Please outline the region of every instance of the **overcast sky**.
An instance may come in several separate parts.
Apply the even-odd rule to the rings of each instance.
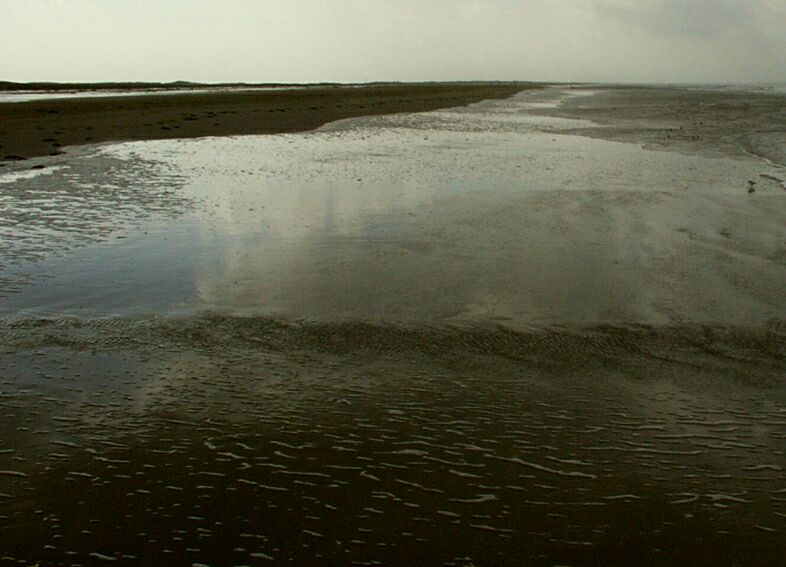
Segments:
[[[105,81],[148,80],[152,81],[355,82],[382,80],[494,80],[660,82],[786,82],[786,0],[0,0],[0,80]]]

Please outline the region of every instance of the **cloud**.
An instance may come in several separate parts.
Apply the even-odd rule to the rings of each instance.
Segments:
[[[660,65],[661,80],[701,82],[783,82],[786,78],[786,32],[786,0],[589,0],[595,14],[610,29],[616,26],[618,35],[626,37],[620,48],[637,52],[644,67]]]
[[[30,0],[0,0],[0,80],[163,80],[278,82],[499,79],[506,80],[669,82],[684,81],[786,81],[786,0],[330,0]]]
[[[661,36],[675,36],[689,38],[711,40],[745,32],[756,31],[778,14],[777,7],[778,2],[763,0],[596,0],[593,5],[601,16],[619,20],[624,23]]]

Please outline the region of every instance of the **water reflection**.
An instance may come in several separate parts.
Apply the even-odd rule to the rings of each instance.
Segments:
[[[759,297],[758,306],[739,298],[750,292],[728,284],[729,274],[717,274],[719,264],[701,260],[710,245],[732,271],[772,278],[782,269],[762,266],[756,258],[778,246],[782,212],[766,203],[743,211],[738,187],[760,164],[644,151],[637,147],[542,133],[518,113],[512,122],[495,108],[468,111],[436,113],[421,121],[408,116],[354,121],[308,137],[237,141],[220,147],[194,148],[196,158],[210,153],[218,164],[241,160],[237,169],[251,175],[244,177],[218,169],[202,169],[201,192],[216,200],[221,220],[204,219],[201,229],[231,235],[224,261],[218,269],[200,272],[197,286],[202,307],[230,314],[280,314],[328,319],[337,317],[394,320],[501,320],[513,323],[628,321],[669,322],[677,316],[714,322],[738,320],[740,315],[760,320],[779,315],[781,285]],[[745,259],[735,253],[740,240],[719,241],[714,235],[731,230],[745,238],[755,258]],[[712,296],[697,307],[693,294]],[[706,289],[707,278],[719,282],[714,292]],[[688,295],[674,293],[679,285]]]
[[[102,163],[167,164],[184,184],[176,193],[180,216],[105,214],[112,206],[101,200],[102,218],[124,221],[95,236],[100,243],[34,264],[54,278],[35,279],[4,300],[4,314],[24,310],[101,316],[0,319],[0,480],[0,548],[16,563],[208,564],[274,562],[341,564],[401,563],[422,556],[441,564],[719,564],[738,553],[750,565],[774,565],[785,554],[784,456],[784,325],[740,328],[784,315],[783,214],[781,193],[741,194],[760,162],[690,157],[544,132],[542,122],[529,122],[524,99],[447,112],[349,121],[306,135],[129,144],[106,147],[93,165],[100,179]],[[58,170],[39,179],[43,191],[81,181]],[[7,194],[18,211],[31,212],[15,183]],[[86,197],[69,211],[77,221],[90,207]],[[42,238],[44,256],[60,243]],[[707,321],[735,322],[735,326],[704,326]],[[653,328],[630,323],[681,323]],[[539,329],[513,333],[507,326]]]
[[[281,315],[320,319],[343,318],[428,321],[504,321],[512,325],[615,322],[760,322],[783,317],[786,268],[777,258],[785,254],[781,238],[786,216],[778,195],[762,192],[752,201],[743,188],[768,167],[756,160],[710,158],[644,150],[636,146],[559,134],[582,121],[553,120],[546,129],[531,96],[450,111],[360,119],[332,124],[312,134],[131,143],[103,148],[105,158],[163,163],[187,180],[181,194],[195,204],[193,213],[174,220],[148,222],[126,240],[77,255],[78,271],[61,261],[45,266],[57,276],[58,288],[42,283],[5,302],[4,308],[83,312],[87,305],[95,313],[216,311],[229,314]],[[63,183],[61,172],[54,172],[40,183]],[[127,275],[121,282],[111,276],[119,271]]]

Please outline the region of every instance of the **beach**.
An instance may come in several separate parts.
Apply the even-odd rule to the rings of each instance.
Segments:
[[[415,112],[462,105],[486,99],[510,96],[526,87],[521,85],[434,85],[353,86],[235,90],[154,92],[140,96],[117,96],[52,99],[0,104],[0,162],[56,154],[65,146],[124,140],[147,140],[294,132],[313,129],[325,123],[343,118],[401,112]]]
[[[786,554],[786,182],[783,95],[677,88],[547,85],[534,88],[431,86],[353,89],[264,94],[197,94],[0,104],[0,114],[19,104],[19,141],[0,141],[28,160],[7,160],[0,174],[0,547],[7,564],[220,564],[653,565],[774,565]],[[65,121],[43,123],[68,151],[53,157],[37,136],[33,116],[55,108]],[[110,143],[79,146],[86,109],[93,125]],[[192,96],[204,106],[186,112],[182,102]],[[154,126],[137,125],[142,107]]]

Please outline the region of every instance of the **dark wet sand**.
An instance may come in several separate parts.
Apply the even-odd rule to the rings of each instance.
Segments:
[[[623,327],[523,334],[497,330],[381,326],[358,323],[295,324],[271,319],[212,317],[162,322],[120,320],[0,322],[0,487],[0,564],[91,565],[109,562],[118,565],[613,565],[777,565],[786,552],[786,478],[782,467],[785,443],[783,330]]]
[[[766,163],[699,162],[635,155],[618,162],[626,147],[591,155],[612,163],[581,170],[575,156],[585,145],[561,146],[548,136],[559,152],[553,160],[522,162],[540,143],[497,157],[504,166],[526,165],[532,185],[565,184],[553,194],[524,199],[477,197],[415,213],[386,250],[392,270],[367,247],[356,254],[334,254],[324,245],[306,257],[327,291],[316,296],[327,314],[340,293],[362,306],[362,281],[386,316],[375,322],[334,316],[311,321],[302,308],[291,317],[218,315],[89,318],[16,314],[0,320],[0,565],[12,565],[523,565],[778,566],[786,554],[786,330],[783,318],[782,188],[759,178],[754,201],[744,181],[771,171]],[[32,254],[63,244],[46,231],[86,219],[85,238],[109,236],[116,218],[183,209],[177,178],[157,175],[111,160],[126,177],[111,184],[106,167],[67,171],[79,183],[69,196],[83,203],[68,209],[62,196],[72,186],[30,177],[7,185],[16,220],[8,234],[45,238],[42,245],[19,248]],[[644,324],[646,309],[604,324],[608,308],[591,317],[520,329],[499,326],[490,315],[517,314],[514,301],[480,303],[487,298],[526,298],[537,281],[550,282],[543,305],[575,312],[608,296],[672,316],[662,324]],[[310,289],[306,270],[271,270],[251,247],[211,289],[226,299],[238,273],[248,282],[281,281],[301,299]],[[423,314],[451,297],[479,306],[470,322],[439,324]],[[420,316],[410,323],[397,322],[396,304],[378,292],[393,289],[403,280]],[[604,137],[648,141],[665,133],[643,121],[642,128],[609,128]],[[196,157],[226,167],[226,156],[257,154],[241,145]],[[685,195],[657,180],[661,170],[679,179],[686,168],[702,175],[685,176]],[[449,283],[418,295],[419,275],[437,272]],[[265,217],[247,205],[232,220],[257,227]],[[588,172],[582,193],[568,191],[565,172]],[[356,172],[360,154],[349,152],[328,168]],[[446,157],[444,137],[424,154],[430,165]],[[244,301],[272,301],[264,287],[250,287]],[[330,177],[324,170],[312,176],[337,187],[358,176]],[[702,171],[710,165],[739,182],[732,187]],[[474,254],[456,261],[457,272],[441,261],[456,250]],[[627,281],[640,282],[649,294],[625,293]],[[150,200],[141,211],[129,208],[144,192]],[[380,208],[379,218],[395,220],[395,210]],[[441,166],[461,179],[462,168]],[[234,180],[233,194],[247,189]]]
[[[419,112],[464,105],[487,99],[505,98],[532,86],[480,84],[465,85],[408,84],[385,86],[338,86],[271,91],[227,91],[72,99],[56,99],[0,104],[0,162],[56,154],[66,146],[112,141],[164,139],[294,132],[310,130],[332,121],[352,117],[407,112]]]

